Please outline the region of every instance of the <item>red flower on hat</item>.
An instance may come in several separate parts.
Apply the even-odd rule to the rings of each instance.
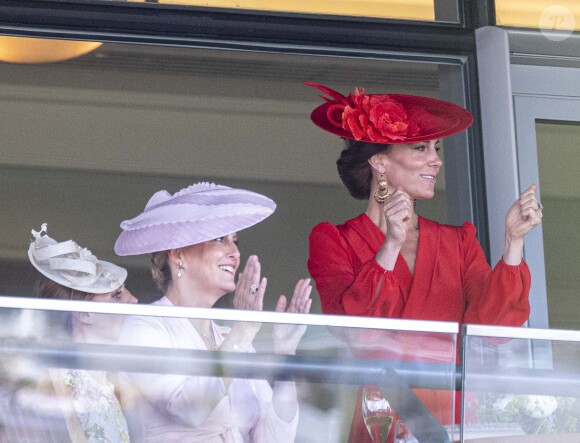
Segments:
[[[375,143],[389,143],[415,136],[421,131],[416,122],[410,119],[405,109],[400,103],[386,95],[364,95],[364,89],[355,88],[355,92],[350,94],[348,98],[348,103],[344,108],[342,115],[342,128],[351,133],[356,140],[368,140]]]

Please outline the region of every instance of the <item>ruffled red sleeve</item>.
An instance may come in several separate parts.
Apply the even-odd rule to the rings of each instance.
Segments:
[[[463,282],[466,304],[463,323],[511,326],[520,326],[526,322],[530,314],[529,295],[531,277],[529,269],[524,260],[517,266],[512,266],[505,263],[502,257],[492,270],[486,260],[480,245],[475,235],[475,227],[467,221],[462,227],[462,246],[464,255]]]
[[[325,222],[315,226],[310,235],[310,247],[308,265],[309,272],[316,283],[316,287],[321,299],[322,311],[329,314],[343,314],[361,316],[386,317],[400,317],[402,310],[402,296],[399,284],[394,273],[383,268],[376,262],[373,255],[361,258],[360,254],[355,253],[356,243],[347,242],[337,227],[329,223]]]

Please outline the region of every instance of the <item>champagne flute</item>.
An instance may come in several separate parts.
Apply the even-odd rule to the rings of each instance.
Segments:
[[[390,405],[378,387],[367,386],[363,388],[362,399],[362,410],[364,422],[371,437],[374,443],[385,443],[393,422],[393,411]]]

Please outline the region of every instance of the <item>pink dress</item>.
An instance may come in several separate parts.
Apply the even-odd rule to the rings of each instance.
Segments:
[[[188,376],[167,374],[146,374],[124,373],[119,375],[121,386],[121,400],[129,425],[131,440],[142,442],[197,442],[274,443],[293,442],[297,431],[298,412],[290,423],[282,421],[276,414],[272,406],[272,389],[266,380],[234,379],[227,390],[221,378]],[[126,319],[121,334],[120,343],[125,345],[188,349],[206,349],[203,339],[187,318],[148,317],[134,316]],[[213,324],[217,345],[221,344],[230,329]],[[164,296],[154,305],[171,306],[171,302]]]

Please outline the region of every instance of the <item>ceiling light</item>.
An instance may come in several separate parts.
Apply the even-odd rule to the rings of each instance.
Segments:
[[[5,36],[0,36],[0,61],[27,64],[56,62],[70,59],[81,56],[98,48],[102,43],[98,42],[63,40]]]

